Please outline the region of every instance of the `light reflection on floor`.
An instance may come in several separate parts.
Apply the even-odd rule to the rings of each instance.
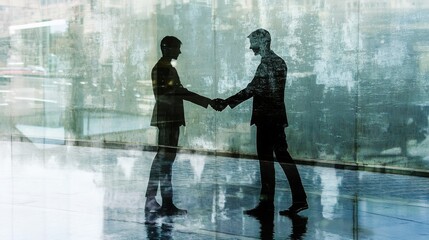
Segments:
[[[155,153],[132,150],[119,150],[66,146],[55,146],[37,147],[30,143],[0,142],[0,239],[10,240],[25,239],[37,240],[54,239],[107,239],[111,240],[136,239],[336,239],[429,239],[429,179],[407,176],[350,171],[319,167],[299,166],[304,185],[308,193],[310,208],[295,218],[280,217],[277,212],[290,206],[290,194],[285,177],[277,170],[276,212],[260,220],[243,215],[242,211],[255,205],[258,201],[259,183],[258,163],[253,160],[185,154],[180,154],[174,166],[173,181],[175,189],[175,201],[179,207],[188,209],[189,215],[182,217],[157,219],[154,225],[144,224],[145,218],[143,210],[145,189],[152,159]]]

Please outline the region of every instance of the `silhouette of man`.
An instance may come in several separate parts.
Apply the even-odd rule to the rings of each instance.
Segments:
[[[288,123],[284,101],[284,95],[287,72],[287,66],[284,60],[274,53],[270,48],[271,40],[270,33],[264,29],[259,29],[249,34],[250,48],[255,54],[262,57],[254,77],[247,87],[225,100],[221,99],[216,99],[214,108],[219,111],[223,110],[228,104],[232,108],[253,96],[253,107],[251,121],[251,125],[255,124],[257,127],[257,152],[260,166],[261,184],[260,200],[258,205],[252,209],[244,211],[248,215],[258,217],[269,211],[274,211],[275,175],[273,152],[275,153],[277,160],[280,164],[288,180],[291,189],[292,197],[292,205],[286,210],[280,211],[280,215],[292,215],[308,208],[307,197],[301,181],[299,173],[293,159],[289,153],[284,128],[288,126]]]
[[[153,90],[156,101],[150,125],[158,127],[158,151],[152,163],[146,195],[145,212],[150,213],[159,213],[163,215],[182,215],[187,213],[186,210],[177,208],[173,203],[172,170],[172,166],[176,156],[177,149],[180,130],[180,126],[185,126],[185,122],[183,100],[189,101],[206,108],[212,103],[211,99],[202,96],[188,90],[182,86],[179,76],[173,64],[181,53],[180,49],[181,45],[181,41],[177,38],[173,36],[167,36],[162,39],[160,44],[162,56],[153,68],[151,73]],[[157,202],[155,198],[158,188],[158,184],[160,184],[162,202],[162,206]]]

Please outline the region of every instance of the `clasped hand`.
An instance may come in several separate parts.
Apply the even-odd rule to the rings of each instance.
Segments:
[[[217,111],[223,111],[226,107],[228,105],[224,99],[216,98],[211,101],[210,106]]]

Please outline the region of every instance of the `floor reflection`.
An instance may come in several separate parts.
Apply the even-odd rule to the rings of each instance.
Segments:
[[[260,239],[274,239],[274,212],[267,212],[266,214],[257,218],[260,224]]]
[[[274,212],[268,212],[264,215],[256,218],[259,222],[260,226],[260,239],[264,240],[269,239],[276,239],[275,228],[275,221]],[[290,219],[291,225],[290,233],[289,235],[289,239],[294,240],[299,240],[304,239],[305,235],[307,231],[307,227],[308,217],[297,215],[286,216]]]
[[[360,239],[418,239],[429,234],[428,229],[429,204],[427,190],[429,179],[416,177],[353,171],[307,166],[299,166],[303,176],[304,184],[309,193],[310,208],[299,215],[287,217],[278,215],[278,211],[289,206],[290,192],[281,186],[287,185],[287,179],[279,177],[279,188],[276,192],[275,211],[258,220],[243,214],[243,210],[255,205],[258,201],[259,185],[252,177],[259,166],[256,161],[243,159],[238,160],[220,157],[206,157],[203,164],[190,161],[193,157],[182,153],[174,167],[174,182],[178,206],[189,210],[188,216],[171,219],[155,217],[152,224],[144,224],[149,218],[144,216],[145,188],[148,178],[148,169],[155,153],[129,150],[120,150],[67,146],[56,146],[40,148],[31,143],[0,142],[0,239],[30,239],[34,240],[65,239],[87,240],[100,239],[118,240],[127,239],[210,239],[351,239],[358,234]]]
[[[291,221],[292,223],[292,227],[290,237],[290,239],[295,240],[299,240],[304,239],[305,235],[307,231],[307,227],[308,217],[297,215],[293,215],[288,217]]]
[[[171,218],[166,218],[165,221],[167,222],[164,222],[159,225],[155,223],[151,224],[146,224],[145,226],[148,240],[170,240],[174,238],[172,236],[174,227],[173,226],[173,222]]]
[[[337,170],[333,168],[314,168],[315,175],[319,177],[321,188],[320,200],[323,208],[322,213],[323,217],[330,220],[334,220],[335,210],[337,207],[339,200],[340,192],[340,188],[342,184],[343,176],[337,176]]]

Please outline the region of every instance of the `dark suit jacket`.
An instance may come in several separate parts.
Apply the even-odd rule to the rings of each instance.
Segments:
[[[253,97],[253,108],[252,112],[251,125],[273,124],[287,127],[288,123],[284,98],[285,87],[287,72],[287,66],[284,60],[277,55],[271,50],[267,55],[262,58],[252,81],[247,86],[247,87],[225,100],[231,108],[233,108],[242,102],[252,97]]]
[[[185,126],[185,122],[183,100],[190,101],[203,107],[207,108],[211,100],[207,98],[190,91],[183,87],[180,81],[177,71],[171,64],[170,60],[163,58],[161,58],[157,63],[152,70],[152,85],[156,101],[153,112],[151,123],[152,126],[159,126],[162,124],[176,124],[179,126]]]

